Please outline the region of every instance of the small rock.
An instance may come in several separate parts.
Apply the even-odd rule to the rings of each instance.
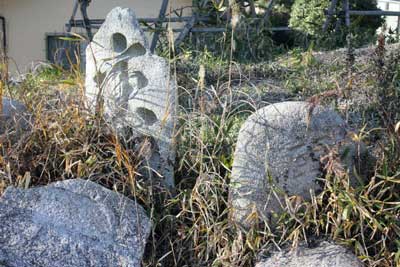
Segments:
[[[344,144],[347,139],[346,124],[337,113],[332,110],[319,106],[311,107],[309,103],[303,102],[281,102],[261,109],[247,119],[240,131],[233,162],[230,196],[232,207],[232,220],[247,226],[246,218],[256,209],[264,220],[270,220],[272,212],[278,212],[282,210],[281,203],[285,195],[291,196],[295,195],[307,200],[310,196],[310,189],[318,193],[322,188],[317,178],[323,178],[322,165],[319,158],[327,153],[327,147]],[[349,170],[352,166],[354,149],[349,149],[345,160]]]
[[[342,246],[337,245],[329,242],[323,242],[314,248],[300,247],[293,251],[284,251],[274,254],[269,258],[256,264],[256,267],[362,267],[364,266],[360,260],[352,253]]]
[[[138,205],[133,201],[121,195],[92,182],[78,179],[55,183],[48,186],[25,190],[14,188],[8,188],[0,200],[0,262],[10,267],[62,267],[90,266],[131,267],[140,267],[146,241],[150,232],[151,224],[142,207]]]

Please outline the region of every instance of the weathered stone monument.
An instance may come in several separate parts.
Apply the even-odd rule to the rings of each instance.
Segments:
[[[269,221],[273,212],[278,212],[282,210],[281,203],[285,195],[291,196],[295,195],[306,199],[310,199],[310,189],[317,193],[322,188],[316,179],[323,178],[322,165],[319,158],[327,152],[327,146],[344,144],[347,139],[346,124],[337,113],[332,110],[319,106],[311,107],[307,102],[283,102],[268,106],[259,110],[248,118],[240,130],[234,159],[230,189],[230,199],[232,207],[232,220],[247,225],[246,219],[255,209],[263,219]],[[352,168],[351,164],[354,155],[351,148],[343,161],[349,163],[347,167]]]
[[[96,112],[103,110],[105,116],[112,124],[119,134],[140,140],[151,139],[152,151],[148,165],[158,173],[162,174],[167,184],[171,186],[174,184],[173,173],[173,166],[175,158],[174,141],[174,135],[176,108],[176,84],[171,78],[168,63],[162,58],[154,55],[150,52],[146,38],[140,27],[133,11],[117,7],[108,14],[104,23],[86,49],[86,94],[89,107]]]
[[[0,200],[0,266],[19,267],[52,267],[56,266],[71,267],[111,266],[122,267],[140,267],[146,241],[150,233],[151,224],[142,207],[131,200],[90,181],[77,179],[55,183],[48,186],[25,190],[13,188],[8,188]]]
[[[269,258],[256,264],[256,267],[362,267],[364,266],[358,258],[346,248],[336,244],[325,241],[312,248],[309,248],[305,246],[301,246],[292,251],[283,251],[274,254]]]

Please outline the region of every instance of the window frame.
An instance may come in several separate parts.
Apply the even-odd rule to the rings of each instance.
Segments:
[[[70,34],[66,32],[48,32],[46,33],[45,34],[45,47],[46,61],[59,66],[65,69],[71,68],[70,62],[69,64],[68,62],[68,66],[57,63],[54,58],[51,57],[55,55],[51,53],[50,38],[58,38],[62,37],[69,38],[76,38]],[[78,48],[78,52],[80,56],[81,68],[83,64],[84,66],[84,57],[85,49],[82,47],[83,41],[79,41],[78,43],[79,43],[76,47]]]

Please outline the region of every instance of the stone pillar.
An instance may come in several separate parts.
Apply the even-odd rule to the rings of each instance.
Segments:
[[[153,174],[158,173],[162,175],[169,186],[174,186],[174,173],[173,166],[175,158],[174,139],[174,130],[176,122],[176,83],[171,77],[168,62],[164,59],[155,55],[150,52],[146,38],[132,10],[116,7],[108,14],[104,23],[96,34],[86,50],[86,95],[89,108],[94,112],[98,112],[101,106],[106,118],[118,133],[130,139],[135,138],[139,142],[150,139],[151,147],[151,155],[147,156],[148,162],[147,166],[154,170]]]

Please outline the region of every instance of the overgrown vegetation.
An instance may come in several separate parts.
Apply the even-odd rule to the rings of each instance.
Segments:
[[[346,51],[335,51],[328,53],[315,53],[312,46],[305,52],[298,48],[272,62],[252,64],[238,64],[222,56],[217,57],[207,52],[192,54],[188,51],[178,58],[170,58],[178,79],[180,104],[179,113],[180,126],[177,131],[178,155],[175,166],[177,182],[176,192],[170,192],[157,181],[145,179],[137,172],[143,157],[140,148],[116,135],[106,121],[86,110],[84,103],[84,82],[78,67],[67,73],[55,68],[46,68],[38,73],[28,75],[21,83],[6,87],[5,93],[24,102],[35,117],[30,131],[19,137],[12,133],[1,136],[0,157],[0,194],[10,185],[25,188],[78,177],[92,180],[136,200],[145,207],[153,223],[153,230],[146,251],[143,266],[252,266],[258,257],[280,247],[295,246],[301,242],[311,243],[315,240],[329,238],[349,246],[367,266],[400,266],[400,113],[399,46],[387,47],[381,37],[378,47],[355,51],[353,60],[346,56]],[[324,190],[320,194],[311,196],[311,201],[305,202],[293,195],[286,199],[287,211],[279,216],[276,227],[272,228],[261,220],[251,229],[244,229],[230,221],[228,194],[232,157],[239,129],[246,118],[258,108],[283,99],[299,99],[332,106],[344,115],[353,129],[352,136],[356,142],[364,142],[376,159],[368,182],[357,187],[350,186],[347,173],[340,168],[338,153],[334,147],[320,160],[325,167]],[[254,220],[259,220],[255,213]]]
[[[323,29],[323,25],[326,20],[326,12],[330,6],[331,2],[330,0],[296,0],[292,7],[290,21],[290,26],[303,32],[309,35],[320,42],[322,47],[333,48],[343,46],[346,44],[346,36],[348,33],[345,24],[345,16],[343,12],[343,1],[338,1],[337,7],[333,11],[335,15],[333,17],[325,32]],[[383,18],[375,16],[352,16],[350,30],[354,34],[355,44],[359,46],[369,43],[374,39],[377,29],[383,25]],[[350,10],[378,10],[376,0],[357,0],[355,1],[350,1]]]
[[[214,55],[220,56],[228,61],[231,55],[236,62],[260,62],[273,59],[295,48],[306,50],[312,44],[315,50],[328,50],[346,46],[348,36],[352,34],[352,45],[357,48],[376,40],[376,30],[384,25],[384,18],[375,16],[351,16],[351,23],[350,28],[346,27],[342,1],[338,1],[337,7],[333,10],[334,14],[326,30],[322,29],[327,17],[325,13],[330,5],[331,0],[274,0],[272,6],[270,6],[271,1],[263,0],[244,1],[240,0],[221,1],[211,0],[195,0],[194,6],[197,13],[201,16],[207,16],[211,20],[199,24],[215,27],[226,28],[226,32],[217,34],[201,33],[194,34],[190,40],[180,47],[185,51],[204,51],[204,46],[209,51],[213,51]],[[358,0],[350,2],[350,10],[378,10],[376,0]],[[289,26],[292,31],[282,30]]]

